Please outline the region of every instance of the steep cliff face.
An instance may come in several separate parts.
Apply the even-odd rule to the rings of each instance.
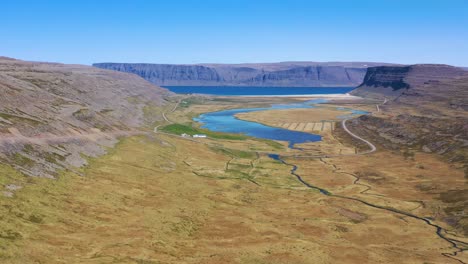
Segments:
[[[136,74],[155,84],[164,85],[182,85],[188,82],[197,82],[201,83],[210,82],[223,82],[224,80],[215,69],[208,67],[197,65],[178,65],[156,64],[126,64],[111,63],[107,64],[96,64],[93,66],[100,68]]]
[[[239,64],[235,65],[221,64],[185,65],[151,64],[104,63],[97,63],[92,66],[101,68],[133,73],[138,75],[157,85],[169,86],[184,85],[197,85],[214,86],[218,85],[243,86],[309,86],[313,87],[328,86],[355,86],[361,83],[364,77],[368,65],[380,65],[373,63],[322,63],[293,62],[289,63],[249,64]]]
[[[363,85],[368,86],[374,87],[378,87],[391,88],[393,91],[410,87],[404,80],[406,76],[410,69],[410,67],[374,67],[368,69],[363,81]]]
[[[286,86],[292,84],[300,86],[353,86],[361,80],[365,73],[366,69],[362,68],[348,69],[344,67],[336,66],[331,66],[327,67],[321,66],[309,66],[307,67],[298,67],[281,71],[277,71],[260,74],[248,81],[254,85],[268,86],[281,85]]]
[[[468,77],[468,73],[460,68],[447,65],[425,64],[405,66],[398,67],[394,66],[369,67],[362,83],[357,89],[352,92],[353,95],[368,97],[383,98],[383,97],[404,99],[409,96],[419,95],[429,98],[441,96],[450,96],[449,91],[453,92],[464,93],[463,85],[457,84],[457,80]]]

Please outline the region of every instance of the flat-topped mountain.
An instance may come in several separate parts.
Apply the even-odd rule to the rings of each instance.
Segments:
[[[302,86],[306,87],[349,86],[356,86],[360,84],[365,76],[367,67],[385,65],[392,65],[383,63],[350,62],[281,62],[279,63],[256,63],[234,64],[200,64],[186,65],[164,64],[124,63],[96,63],[92,66],[107,69],[132,73],[136,74],[157,85],[168,86],[192,86],[267,86]]]
[[[468,110],[468,72],[460,68],[447,65],[433,64],[417,64],[419,65],[403,66],[399,67],[395,66],[387,66],[373,67],[369,68],[362,84],[356,90],[352,91],[352,95],[377,98],[386,98],[394,101],[394,103],[402,103],[416,105],[421,108],[439,105],[444,108],[461,109]],[[427,101],[430,105],[419,104]]]

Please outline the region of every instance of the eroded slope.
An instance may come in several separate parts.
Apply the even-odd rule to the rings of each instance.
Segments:
[[[135,128],[162,118],[156,110],[164,104],[164,96],[169,94],[165,89],[159,88],[134,75],[94,68],[89,66],[31,62],[2,58],[0,62],[0,90],[2,95],[0,99],[0,158],[6,162],[13,164],[26,174],[38,176],[51,176],[56,169],[70,165],[79,166],[86,162],[81,158],[80,153],[93,156],[104,153],[100,144],[109,146],[113,144],[116,136],[135,132]]]

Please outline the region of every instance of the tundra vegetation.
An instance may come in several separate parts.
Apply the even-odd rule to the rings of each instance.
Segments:
[[[139,135],[122,137],[116,145],[106,149],[106,154],[98,157],[86,156],[87,165],[58,171],[54,179],[25,176],[11,165],[0,163],[0,179],[4,195],[0,196],[0,261],[6,263],[295,263],[456,263],[468,261],[465,251],[452,256],[457,249],[448,241],[439,236],[435,227],[411,215],[426,218],[446,230],[445,237],[465,242],[466,223],[451,213],[463,207],[465,193],[451,191],[457,186],[463,188],[466,181],[462,167],[435,154],[412,149],[402,152],[377,145],[378,151],[369,155],[354,155],[367,147],[348,135],[341,127],[338,116],[348,113],[337,109],[338,101],[316,108],[239,116],[267,124],[319,122],[326,120],[335,124],[328,129],[313,130],[323,136],[323,141],[299,145],[304,150],[288,149],[286,143],[212,132],[200,129],[191,118],[201,113],[225,109],[265,105],[281,101],[298,102],[302,98],[216,98],[185,98],[185,103],[170,111],[179,100],[172,100],[159,109],[148,109],[147,113],[166,113],[172,124],[160,120],[156,123],[164,133],[149,132]],[[350,108],[375,111],[375,101],[360,101],[345,105]],[[290,172],[297,165],[295,172],[308,184],[328,190],[330,196],[308,187]],[[179,137],[181,133],[206,133],[209,138],[196,140]],[[24,167],[35,161],[18,155],[15,160]],[[270,158],[268,153],[278,153],[284,162]],[[46,158],[60,163],[61,157],[53,155]]]

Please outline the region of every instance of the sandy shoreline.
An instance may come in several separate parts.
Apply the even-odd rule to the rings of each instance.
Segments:
[[[344,99],[361,99],[361,97],[354,96],[349,94],[312,94],[308,95],[244,95],[224,96],[215,96],[218,97],[236,97],[257,98],[264,98],[278,97],[299,98],[323,98]]]

